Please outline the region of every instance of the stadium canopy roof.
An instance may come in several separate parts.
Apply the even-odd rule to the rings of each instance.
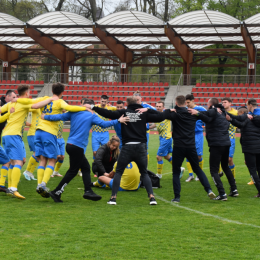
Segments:
[[[221,12],[200,10],[183,14],[167,22],[149,14],[137,11],[124,11],[108,15],[94,23],[80,15],[68,12],[51,12],[40,15],[25,23],[7,14],[0,13],[0,59],[9,61],[11,65],[16,65],[17,60],[25,56],[17,55],[23,51],[38,52],[37,45],[57,58],[57,62],[61,64],[63,74],[67,72],[69,66],[76,65],[76,61],[83,57],[80,51],[88,52],[90,56],[104,56],[103,51],[110,55],[116,56],[118,60],[110,58],[119,66],[120,62],[124,62],[128,66],[153,66],[149,64],[135,64],[135,62],[149,55],[165,56],[176,55],[171,57],[177,64],[153,64],[157,66],[166,66],[184,67],[183,74],[189,74],[191,66],[207,66],[207,64],[198,64],[197,62],[210,56],[224,54],[233,57],[232,52],[238,52],[242,55],[247,55],[249,63],[256,63],[256,48],[260,43],[260,22],[260,13],[242,22],[235,18]],[[227,48],[217,49],[203,49],[213,44],[222,44]],[[198,52],[214,52],[199,59],[195,59]],[[111,64],[96,64],[93,66],[111,66]],[[233,65],[244,67],[248,65],[244,63]],[[224,45],[237,45],[238,48],[232,48]],[[176,56],[181,57],[183,62],[176,60]],[[127,68],[122,70],[122,73],[127,73]]]

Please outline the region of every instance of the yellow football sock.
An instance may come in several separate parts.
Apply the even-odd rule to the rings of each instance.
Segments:
[[[5,182],[7,177],[8,171],[8,167],[4,166],[2,166],[1,171],[0,186],[5,186]]]
[[[189,173],[193,173],[193,172],[190,162],[187,161],[187,168]]]
[[[60,169],[63,163],[63,161],[62,160],[58,160],[55,165],[55,167],[54,171],[58,172]]]
[[[37,170],[37,176],[38,184],[41,184],[43,179],[45,168],[46,167],[40,166],[39,166]]]
[[[33,173],[39,162],[37,161],[36,157],[33,156],[35,155],[32,155],[29,160],[26,170],[27,171],[31,173]]]
[[[233,166],[229,166],[230,169],[235,179],[235,165],[231,165]]]
[[[14,165],[12,172],[12,186],[10,187],[17,189],[20,179],[21,175],[21,168],[23,168],[19,165]]]
[[[219,167],[219,172],[217,173],[221,173],[222,171],[221,164]]]
[[[157,172],[158,174],[162,174],[163,166],[163,159],[162,161],[158,161],[157,164]]]
[[[14,166],[12,165],[9,166],[8,175],[8,188],[11,188],[12,184],[12,171]]]
[[[101,187],[105,184],[103,183],[98,180],[92,184],[96,187]]]
[[[50,178],[53,173],[54,169],[54,167],[48,165],[45,170],[44,172],[44,176],[42,182],[45,182],[47,184]]]
[[[149,154],[147,154],[147,166],[149,163]]]
[[[199,160],[199,165],[202,170],[203,170],[204,161],[203,158],[200,162]]]
[[[172,158],[171,156],[168,160],[172,165]]]

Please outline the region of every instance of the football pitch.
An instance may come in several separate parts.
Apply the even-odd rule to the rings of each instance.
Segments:
[[[240,196],[236,198],[228,198],[228,202],[209,200],[200,182],[193,181],[189,183],[184,182],[188,175],[187,169],[182,179],[181,203],[177,205],[170,202],[173,197],[171,167],[170,162],[164,161],[163,177],[161,181],[162,188],[154,190],[158,202],[158,206],[150,206],[145,188],[135,192],[118,192],[117,206],[107,205],[112,191],[98,188],[92,188],[95,192],[103,197],[101,201],[95,202],[83,199],[83,187],[82,178],[78,176],[66,187],[62,196],[63,204],[54,203],[51,198],[45,199],[36,193],[36,181],[27,181],[22,174],[19,186],[19,192],[26,197],[25,201],[8,197],[0,192],[0,210],[1,214],[0,231],[0,259],[260,259],[259,241],[260,223],[259,198],[254,198],[257,192],[254,185],[246,185],[250,180],[249,174],[244,162],[238,137],[234,159],[236,166],[236,180]],[[149,169],[155,172],[157,167],[156,156],[159,143],[158,135],[150,134],[149,151],[150,156]],[[218,194],[209,172],[208,155],[208,147],[205,140],[204,147],[204,169],[214,192]],[[47,186],[52,190],[60,180],[59,176],[51,179]],[[69,165],[68,157],[66,153],[65,161],[59,173],[64,175]],[[87,151],[87,158],[92,164],[91,134]],[[229,186],[225,175],[222,179],[227,194],[229,191]],[[26,134],[24,139],[27,152],[27,163],[31,154],[28,149]],[[64,133],[64,140],[68,138],[68,133]]]

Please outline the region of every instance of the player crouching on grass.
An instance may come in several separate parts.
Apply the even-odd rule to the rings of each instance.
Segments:
[[[260,139],[260,116],[253,117],[252,115],[247,116],[247,110],[245,107],[241,107],[238,111],[238,116],[231,114],[226,115],[226,119],[236,127],[240,128],[241,132],[241,136],[240,141],[242,147],[242,151],[244,154],[246,165],[257,190],[258,190],[258,194],[254,197],[260,197]],[[248,102],[254,109],[257,105],[256,101],[252,99],[251,101],[249,98]]]
[[[98,173],[99,177],[97,181],[91,184],[95,187],[103,187],[101,188],[110,187],[112,190],[113,182],[113,178],[115,174],[116,170],[117,162],[116,162],[118,158],[120,150],[119,151],[120,140],[117,136],[113,136],[108,143],[100,147],[97,151],[95,161],[96,166],[98,169]],[[138,190],[140,186],[140,173],[136,163],[132,162],[127,165],[125,169],[120,182],[120,186],[119,191],[127,191],[125,190],[131,191]]]
[[[93,166],[93,167],[97,168],[92,170],[97,173],[98,177],[111,172],[115,163],[117,160],[119,155],[119,151],[120,141],[119,137],[115,135],[113,135],[109,141],[105,144],[100,147],[97,151]],[[95,186],[101,187],[104,184],[100,185],[99,185],[97,181]]]

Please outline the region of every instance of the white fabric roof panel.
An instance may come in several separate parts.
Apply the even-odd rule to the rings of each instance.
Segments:
[[[239,20],[229,15],[220,12],[214,11],[198,10],[200,11],[195,11],[191,12],[178,16],[168,22],[171,25],[176,25],[180,24],[183,25],[188,24],[186,25],[207,24],[239,24],[240,22]],[[177,28],[174,30],[178,33],[197,33],[195,34],[204,33],[240,33],[240,28],[235,29],[231,27],[223,28],[225,27],[210,27],[208,28]],[[220,43],[223,41],[243,41],[242,36],[236,37],[218,37],[212,36],[214,37],[182,37],[184,41],[219,41]],[[210,45],[208,44],[188,44],[192,48],[200,49]]]
[[[257,14],[245,20],[245,23],[247,24],[251,24],[258,23],[259,25],[260,19],[260,14]],[[260,27],[247,27],[247,28],[250,34],[251,33],[259,33],[260,35]],[[252,40],[255,41],[260,41],[260,37],[258,36],[251,36]],[[258,48],[260,48],[260,44],[256,44],[254,45]]]
[[[121,11],[123,12],[114,13],[107,16],[97,21],[97,24],[102,25],[110,25],[108,24],[115,25],[164,25],[164,22],[160,19],[152,15],[143,12],[135,11]],[[112,34],[114,33],[119,34],[121,33],[126,34],[126,33],[133,34],[140,34],[140,37],[115,37],[120,41],[147,41],[147,45],[145,44],[139,45],[141,44],[133,45],[125,45],[130,49],[140,49],[151,44],[148,43],[151,41],[158,41],[158,46],[160,43],[160,41],[169,41],[168,37],[142,37],[142,34],[164,34],[164,28],[131,28],[106,28],[107,31]]]
[[[33,41],[30,37],[27,37],[26,36],[23,29],[17,28],[8,28],[4,29],[0,29],[1,34],[21,34],[25,36],[25,37],[17,37],[13,36],[3,37],[5,36],[0,37],[0,41],[30,41],[34,42]],[[12,25],[24,25],[24,23],[20,20],[10,15],[4,13],[0,13],[0,24],[3,25],[9,26]],[[31,44],[8,44],[8,46],[15,48],[28,48],[33,45]]]
[[[73,13],[56,11],[58,12],[51,12],[40,15],[28,21],[28,24],[33,25],[71,25],[93,25],[92,21],[91,21],[80,15]],[[80,44],[81,41],[95,41],[99,42],[100,40],[96,37],[83,37],[85,36],[80,37],[76,36],[77,37],[73,37],[52,37],[58,41],[75,41],[75,44],[66,44],[69,48],[76,49],[83,49],[87,47],[93,44]],[[92,29],[90,28],[66,28],[44,28],[38,29],[47,34],[64,34],[68,33],[73,34],[71,33],[80,34],[93,34]]]

